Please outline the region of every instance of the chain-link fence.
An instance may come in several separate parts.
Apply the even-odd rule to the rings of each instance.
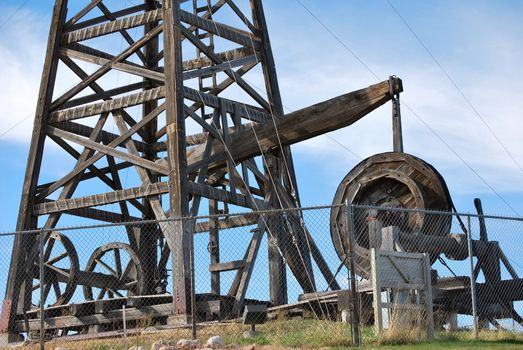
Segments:
[[[257,336],[259,331],[271,333],[276,327],[296,327],[306,342],[307,336],[328,339],[327,345],[349,345],[359,342],[360,328],[372,327],[378,318],[383,327],[391,329],[393,325],[418,324],[423,334],[428,318],[433,319],[436,332],[446,330],[493,328],[520,331],[523,323],[523,285],[520,253],[523,235],[523,219],[380,207],[336,206],[217,215],[165,221],[144,221],[120,224],[48,230],[1,235],[0,267],[4,277],[0,284],[0,292],[6,294],[6,286],[16,291],[16,304],[7,320],[5,301],[3,315],[4,329],[32,339],[106,332],[118,335],[153,328],[158,330],[194,323],[202,326],[234,322],[243,324],[247,336]],[[428,274],[423,275],[423,255],[416,255],[416,263],[401,252],[426,253]],[[25,245],[23,255],[15,256],[10,253],[16,238]],[[381,265],[377,256],[388,262]]]

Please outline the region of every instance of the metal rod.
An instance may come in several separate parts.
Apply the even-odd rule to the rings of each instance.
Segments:
[[[45,274],[44,269],[44,243],[45,243],[43,230],[39,235],[39,262],[40,296],[40,335],[39,333],[40,350],[45,350],[45,334],[44,311],[45,299],[44,301],[45,293],[45,282],[44,278]]]
[[[196,322],[196,302],[195,279],[195,275],[194,244],[194,234],[190,234],[190,268],[191,280],[190,284],[191,298],[191,319],[192,337],[193,341],[197,339]],[[191,227],[195,227],[192,224]]]
[[[355,242],[354,237],[354,222],[353,217],[352,207],[346,202],[347,223],[349,228],[349,253],[348,251],[349,261],[350,278],[351,298],[352,302],[351,309],[351,322],[353,330],[353,345],[359,348],[361,344],[360,329],[359,325],[360,321],[358,295],[356,288],[355,261],[354,263],[355,258],[354,247]]]
[[[474,273],[473,257],[472,242],[471,221],[471,217],[467,215],[467,225],[468,251],[470,266],[470,273],[471,295],[472,310],[473,320],[473,330],[475,339],[478,339],[478,325],[477,310],[476,289]]]

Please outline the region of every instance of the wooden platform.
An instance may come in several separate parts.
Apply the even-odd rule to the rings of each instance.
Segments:
[[[122,328],[124,305],[125,307],[125,317],[129,328],[146,327],[146,323],[167,324],[168,317],[172,315],[172,295],[166,294],[164,295],[144,296],[112,299],[108,300],[88,301],[77,304],[64,305],[45,309],[44,324],[46,330],[52,332],[57,330],[83,332],[88,332],[90,327],[98,327],[98,330],[117,330]],[[230,313],[234,302],[234,297],[205,294],[198,294],[196,298],[196,312],[197,322],[202,322],[216,320],[223,320],[231,317]],[[16,326],[16,332],[38,331],[40,327],[40,311],[36,309],[24,314],[17,315]],[[246,299],[245,304],[267,304],[267,302]]]

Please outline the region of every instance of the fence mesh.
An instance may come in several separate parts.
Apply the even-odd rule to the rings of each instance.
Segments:
[[[28,300],[25,312],[16,313],[10,330],[35,339],[41,334],[40,302],[43,297],[45,337],[105,332],[121,332],[125,329],[168,328],[179,322],[188,323],[194,313],[196,324],[207,325],[233,321],[244,325],[242,330],[256,336],[255,330],[269,331],[293,325],[316,337],[321,335],[333,345],[352,345],[359,328],[373,327],[376,319],[376,293],[373,289],[372,251],[428,253],[433,318],[436,331],[481,328],[521,331],[523,307],[523,284],[519,277],[523,273],[520,255],[523,230],[523,219],[353,205],[219,215],[166,221],[152,221],[100,226],[83,227],[0,235],[0,269],[5,272],[0,291],[5,294],[14,235],[24,235],[29,259],[18,285],[30,286],[19,300]],[[406,312],[393,310],[407,308],[401,304],[427,305],[427,295],[419,282],[418,289],[384,287],[378,292],[382,305],[384,328],[414,322],[425,329],[428,314],[424,310],[405,322]],[[389,268],[399,273],[395,278],[405,284],[414,284],[416,264],[406,265],[392,257]],[[172,316],[185,313],[175,308],[185,304],[189,317],[180,319]],[[351,262],[354,266],[356,290],[351,292]],[[171,252],[184,235],[193,239],[185,239],[186,246]],[[391,273],[379,279],[383,282],[393,277]]]

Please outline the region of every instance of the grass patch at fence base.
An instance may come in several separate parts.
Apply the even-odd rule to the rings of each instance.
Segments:
[[[250,345],[255,345],[256,350],[277,349],[281,350],[296,349],[346,349],[351,346],[351,332],[350,325],[338,322],[311,320],[290,320],[286,321],[273,321],[256,327],[261,332],[260,336],[252,338],[243,338],[243,333],[251,327],[240,323],[217,324],[198,328],[197,336],[203,346],[210,336],[220,335],[229,349]],[[523,349],[523,334],[510,332],[486,331],[480,332],[480,340],[475,340],[471,331],[463,331],[451,333],[440,332],[436,334],[436,339],[430,342],[421,340],[417,338],[405,339],[380,338],[374,335],[373,329],[365,326],[362,331],[362,349],[500,349]],[[64,347],[73,350],[120,350],[127,349],[132,346],[143,346],[149,349],[154,342],[161,339],[175,341],[183,338],[191,339],[191,329],[175,329],[162,331],[155,333],[144,333],[128,336],[126,341],[122,338],[97,339],[76,341],[57,340],[47,344],[46,348]],[[21,349],[39,349],[37,344],[23,346]]]

